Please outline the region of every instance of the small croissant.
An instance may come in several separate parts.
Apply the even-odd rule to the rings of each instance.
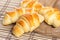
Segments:
[[[60,11],[58,9],[49,7],[44,7],[46,8],[42,8],[39,13],[44,16],[45,22],[50,25],[53,25],[55,27],[59,27],[60,25]]]
[[[13,27],[12,32],[16,37],[22,36],[23,34],[23,33],[31,31],[29,32],[31,32],[37,28],[44,20],[44,17],[41,15],[37,13],[33,13],[31,14],[25,14],[20,17],[16,23],[17,24]]]
[[[20,6],[24,8],[32,8],[35,3],[39,1],[37,0],[22,0]]]
[[[15,23],[22,14],[24,14],[24,9],[20,8],[18,8],[14,11],[6,12],[5,16],[4,14],[3,25],[7,25],[10,24]]]

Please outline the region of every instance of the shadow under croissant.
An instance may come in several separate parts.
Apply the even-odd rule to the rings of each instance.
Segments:
[[[37,33],[47,36],[60,38],[60,27],[54,28],[54,27],[49,25],[44,22],[42,23],[41,24],[36,30],[33,31],[36,33]]]
[[[44,22],[42,23],[41,24],[38,28],[33,31],[35,33],[41,34],[46,36],[51,37],[60,38],[60,27],[54,28],[54,27],[49,25]],[[12,27],[11,32],[13,28],[14,27]],[[11,33],[13,36],[12,32]],[[14,23],[13,25],[15,25]]]

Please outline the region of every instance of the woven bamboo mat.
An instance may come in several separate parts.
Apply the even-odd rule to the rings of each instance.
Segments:
[[[48,37],[37,33],[33,33],[35,32],[25,34],[22,36],[18,38],[17,38],[11,34],[11,30],[13,26],[14,25],[9,25],[9,27],[7,26],[3,26],[2,24],[2,20],[4,16],[5,12],[5,11],[9,10],[13,10],[14,7],[19,7],[19,5],[21,1],[22,0],[0,0],[0,40],[60,40],[59,38],[53,37]],[[41,3],[45,6],[51,6],[59,8],[60,6],[59,7],[60,1],[58,0],[53,0],[55,1],[51,0],[40,0]]]

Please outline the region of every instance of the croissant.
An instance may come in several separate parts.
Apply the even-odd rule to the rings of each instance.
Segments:
[[[60,11],[57,9],[49,7],[45,7],[47,8],[42,8],[39,13],[44,16],[45,22],[50,25],[53,25],[55,27],[59,27],[60,25]]]
[[[23,34],[23,33],[27,32],[31,32],[37,28],[44,20],[44,17],[41,15],[37,13],[34,13],[30,14],[25,14],[20,17],[16,23],[17,24],[13,27],[12,32],[16,37],[22,36]]]
[[[6,13],[4,16],[3,23],[3,25],[7,25],[13,23],[15,23],[21,15],[25,13],[23,8],[17,8],[16,10],[7,12]]]
[[[27,1],[29,0],[23,0],[21,3],[21,7],[28,8],[34,12],[35,10],[35,12],[39,12],[40,9],[44,7],[41,3],[38,2],[38,0],[33,0]]]
[[[28,8],[32,8],[35,3],[39,1],[37,0],[23,0],[20,5],[21,7]]]

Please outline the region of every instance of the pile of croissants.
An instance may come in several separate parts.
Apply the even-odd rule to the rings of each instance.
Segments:
[[[53,25],[55,28],[60,26],[60,11],[58,9],[50,7],[45,7],[42,5],[40,5],[42,4],[37,1],[39,0],[22,0],[20,6],[20,8],[15,8],[15,10],[13,11],[6,12],[5,16],[4,14],[3,25],[8,25],[14,23],[15,23],[17,24],[13,27],[12,32],[16,37],[20,37],[21,36],[25,33],[27,32],[31,32],[37,28],[37,26],[38,28],[40,24],[44,21],[49,25]]]

